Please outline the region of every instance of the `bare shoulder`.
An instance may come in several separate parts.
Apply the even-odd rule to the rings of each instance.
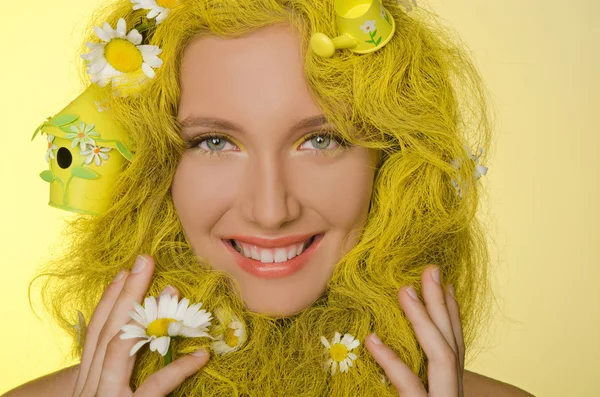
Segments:
[[[24,397],[47,396],[59,396],[71,397],[75,384],[80,365],[78,364],[49,374],[26,383],[4,394],[0,397]]]
[[[463,379],[464,397],[535,397],[535,396],[517,387],[476,373],[465,370]]]

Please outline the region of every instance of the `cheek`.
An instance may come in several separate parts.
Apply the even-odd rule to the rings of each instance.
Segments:
[[[369,163],[366,150],[357,150],[335,163],[315,167],[304,173],[298,173],[292,177],[298,184],[297,192],[302,198],[303,204],[311,206],[334,227],[341,228],[350,228],[362,225],[368,211],[371,196],[374,173],[374,169]]]
[[[217,167],[193,152],[189,152],[184,154],[174,176],[171,190],[175,207],[184,228],[188,233],[200,229],[207,230],[214,225],[235,199],[236,193],[234,189],[238,184],[234,169],[226,167]]]

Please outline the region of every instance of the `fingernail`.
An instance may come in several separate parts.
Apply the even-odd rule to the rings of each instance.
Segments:
[[[375,333],[374,332],[371,336],[372,341],[376,344],[379,345],[383,344],[382,343],[381,341]]]
[[[454,298],[455,296],[455,291],[453,286],[451,285],[453,284],[449,284],[448,287],[449,292],[451,293]]]
[[[146,260],[143,256],[139,255],[138,255],[136,259],[135,263],[131,271],[131,273],[135,273],[133,274],[139,273],[143,270],[146,264]]]
[[[417,295],[416,291],[413,286],[410,286],[406,291],[409,295],[412,298],[416,301],[419,301],[419,299]]]
[[[209,354],[208,353],[205,348],[202,348],[197,350],[190,354],[197,357],[203,357]]]
[[[176,291],[175,290],[172,286],[168,285],[161,291],[160,296],[166,295],[167,294],[171,295],[175,294]]]
[[[437,268],[433,270],[431,274],[432,276],[432,277],[437,284],[440,284],[440,273],[439,268]]]
[[[120,280],[124,277],[125,273],[125,271],[120,271],[115,277],[112,282],[116,282]]]

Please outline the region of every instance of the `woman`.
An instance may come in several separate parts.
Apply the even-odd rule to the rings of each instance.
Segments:
[[[374,50],[360,55],[344,39],[329,41],[315,32],[337,37],[343,29],[332,22],[350,2],[249,0],[186,0],[176,1],[122,0],[104,9],[84,56],[97,95],[105,94],[107,108],[131,143],[134,156],[115,182],[109,207],[97,217],[81,216],[68,227],[73,243],[63,257],[48,266],[45,300],[57,320],[76,340],[79,335],[71,325],[78,310],[91,321],[74,351],[81,356],[81,364],[23,386],[7,395],[136,395],[283,396],[411,396],[530,395],[519,389],[464,371],[464,362],[489,308],[488,259],[484,235],[477,219],[479,158],[464,151],[466,142],[488,149],[490,133],[483,84],[469,58],[446,35],[412,16],[394,2],[384,2],[379,19],[366,20],[358,26],[370,39]],[[149,313],[153,300],[178,303],[171,295],[202,303],[196,337],[170,339],[174,315],[157,324]],[[70,138],[89,163],[110,162],[108,146],[103,153],[85,125]],[[382,35],[384,21],[392,26],[386,38]],[[175,361],[162,368],[170,353]]]

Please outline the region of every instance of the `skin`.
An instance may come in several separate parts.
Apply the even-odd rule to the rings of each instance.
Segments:
[[[323,113],[311,95],[305,80],[298,36],[288,25],[274,25],[242,38],[199,37],[188,46],[183,56],[181,76],[181,98],[178,118],[182,121],[195,116],[225,119],[239,126],[244,132],[202,126],[183,130],[182,136],[185,141],[213,132],[226,135],[218,151],[205,140],[184,153],[172,183],[172,196],[184,230],[195,253],[208,260],[213,268],[231,274],[239,284],[242,298],[251,311],[276,315],[288,315],[307,307],[323,294],[336,262],[356,244],[359,231],[365,223],[369,205],[377,153],[358,146],[335,150],[340,145],[333,140],[324,148],[305,136],[322,130],[333,131],[333,126],[327,124],[294,130],[289,130],[300,120]],[[313,257],[299,272],[287,277],[267,280],[245,272],[235,263],[233,255],[225,249],[221,240],[236,234],[272,238],[307,233],[312,235],[324,232],[324,237]]]

